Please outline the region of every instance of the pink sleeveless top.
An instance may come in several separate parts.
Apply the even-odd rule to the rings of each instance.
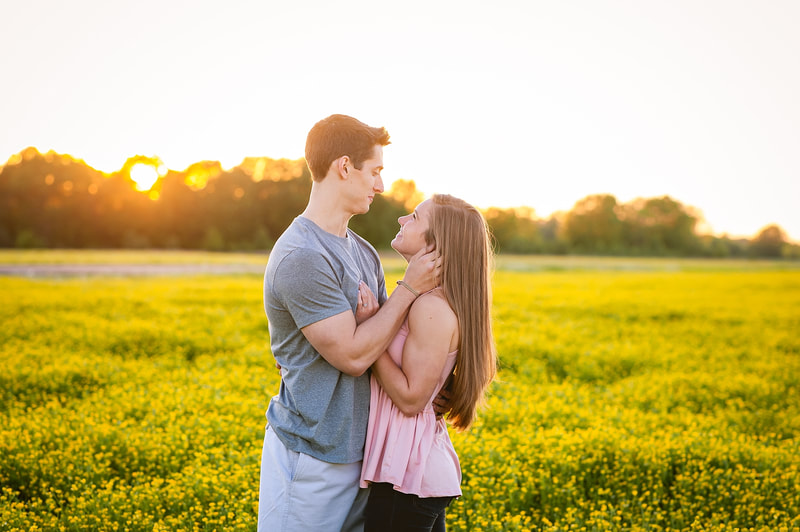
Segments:
[[[445,419],[437,420],[432,401],[455,365],[457,351],[449,353],[435,390],[422,412],[413,417],[408,417],[401,412],[378,383],[374,375],[370,377],[371,396],[369,418],[360,483],[361,487],[367,487],[369,482],[381,482],[390,483],[400,492],[425,497],[461,496],[461,472],[458,458],[448,434]],[[401,327],[388,349],[391,358],[402,368],[402,350],[409,332],[407,320]]]

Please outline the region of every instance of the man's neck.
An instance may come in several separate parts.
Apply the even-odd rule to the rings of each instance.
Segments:
[[[346,235],[349,221],[353,214],[342,209],[340,200],[337,195],[329,193],[332,191],[326,191],[312,185],[312,192],[310,196],[308,204],[302,214],[302,216],[310,220],[322,229],[337,236],[344,238]]]

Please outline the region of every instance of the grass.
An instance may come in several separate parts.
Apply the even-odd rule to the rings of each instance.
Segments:
[[[800,270],[800,261],[753,259],[728,259],[590,256],[569,255],[565,256],[547,255],[497,255],[496,268],[500,271],[572,271],[577,270],[604,271],[709,271]],[[160,250],[7,250],[0,249],[0,265],[42,265],[46,264],[63,265],[85,264],[90,265],[106,264],[113,265],[206,265],[265,265],[269,252],[237,253],[198,251]],[[380,254],[387,273],[400,274],[405,268],[405,261],[391,250],[382,250]]]
[[[0,264],[14,265],[35,264],[192,264],[266,264],[267,253],[220,253],[200,251],[126,250],[78,250],[56,249],[22,250],[7,250],[0,250]]]
[[[464,496],[448,509],[448,530],[800,530],[800,271],[790,263],[772,262],[530,257],[499,257],[494,290],[494,322],[501,368],[487,405],[471,432],[451,434],[462,463]],[[260,455],[267,403],[280,382],[269,349],[259,274],[166,277],[0,278],[0,530],[254,530]],[[88,263],[99,264],[264,261],[264,256],[169,252],[51,252],[0,252],[1,263]],[[392,256],[386,268],[390,288],[403,266]]]

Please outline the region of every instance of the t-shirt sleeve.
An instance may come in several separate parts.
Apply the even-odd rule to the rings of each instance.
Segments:
[[[371,265],[372,273],[374,275],[377,282],[377,291],[375,294],[376,298],[381,306],[386,302],[388,298],[385,280],[385,275],[379,254],[367,241],[357,235],[354,236],[362,242],[362,253],[364,253]]]
[[[291,315],[299,329],[345,311],[352,311],[352,307],[342,290],[340,283],[332,266],[320,252],[309,249],[295,249],[286,256],[277,267],[272,284],[273,295]]]
[[[385,275],[380,260],[378,260],[377,263],[378,295],[377,296],[378,301],[381,306],[386,302],[388,298],[386,285],[385,280]]]

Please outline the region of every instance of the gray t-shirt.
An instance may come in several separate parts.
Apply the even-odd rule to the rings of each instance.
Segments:
[[[305,217],[298,216],[277,241],[270,254],[264,278],[264,305],[268,319],[272,353],[282,369],[282,378],[278,395],[272,398],[266,414],[269,424],[287,448],[332,463],[352,463],[362,460],[369,410],[370,389],[368,372],[359,377],[352,377],[331,366],[314,348],[302,333],[300,328],[346,311],[356,312],[359,281],[363,280],[383,305],[387,297],[383,270],[377,252],[367,241],[348,229],[345,239],[329,233]]]

